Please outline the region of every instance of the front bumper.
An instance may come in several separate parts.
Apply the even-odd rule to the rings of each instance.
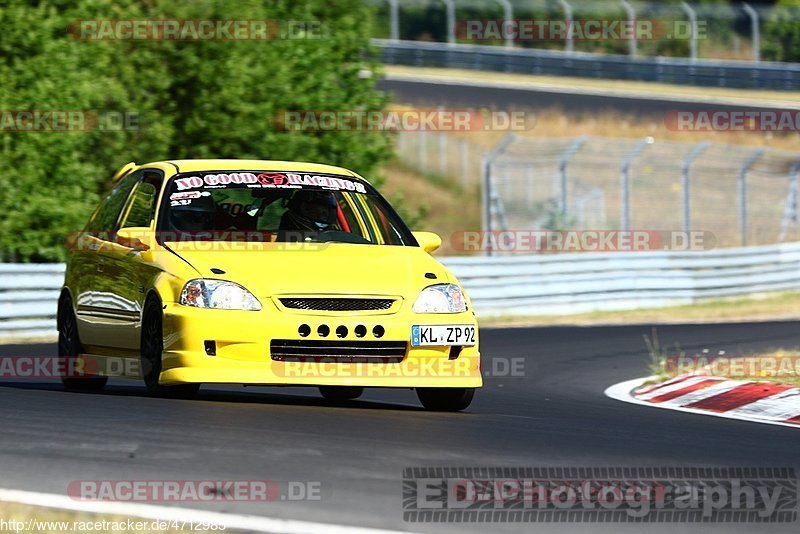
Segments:
[[[164,384],[197,383],[217,383],[314,386],[323,385],[378,387],[433,387],[476,388],[482,386],[477,333],[474,346],[465,346],[456,352],[449,347],[410,347],[411,325],[438,325],[465,324],[477,326],[474,314],[470,312],[455,314],[415,314],[403,311],[392,314],[355,314],[291,313],[268,305],[260,312],[198,309],[167,302],[164,311],[164,359],[160,382]],[[274,361],[270,353],[270,343],[273,339],[286,340],[319,340],[340,341],[357,344],[361,341],[378,342],[372,331],[378,324],[386,331],[379,341],[400,341],[408,343],[404,358],[396,364],[371,361],[366,363],[336,362],[327,357],[317,362]],[[354,332],[357,325],[364,325],[369,333],[361,339],[356,338]],[[303,339],[297,332],[302,324],[310,325],[311,334]],[[206,341],[213,341],[217,352],[213,356],[206,353]],[[347,327],[348,335],[342,340],[334,332],[342,325]],[[328,336],[320,336],[317,331],[319,325],[328,325],[330,332]]]

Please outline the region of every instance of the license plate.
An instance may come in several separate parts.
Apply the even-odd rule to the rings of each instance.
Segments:
[[[411,341],[412,346],[471,346],[475,345],[475,327],[471,325],[437,325],[433,326],[417,325],[412,326]]]

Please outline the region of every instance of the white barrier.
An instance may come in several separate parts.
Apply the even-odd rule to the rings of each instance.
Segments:
[[[553,254],[481,257],[439,257],[463,283],[479,316],[543,315],[653,308],[688,304],[715,298],[800,289],[800,242],[786,244],[692,252],[669,251]],[[65,266],[60,264],[44,265],[0,264],[0,339],[14,337],[54,335],[57,299],[63,282]]]
[[[61,264],[0,264],[0,340],[7,338],[34,337],[55,335],[55,320],[58,298],[64,279],[65,266]]]
[[[584,312],[624,310],[682,305],[715,298],[788,290],[800,290],[800,242],[776,245],[687,252],[668,251],[553,254],[543,254],[520,256],[443,258],[444,262],[459,278],[467,290],[479,315],[484,316],[513,315],[572,314]]]

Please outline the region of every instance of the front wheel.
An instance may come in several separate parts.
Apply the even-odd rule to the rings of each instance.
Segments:
[[[190,398],[197,394],[200,384],[185,384],[165,386],[159,383],[159,379],[162,369],[163,341],[163,316],[161,307],[156,299],[151,298],[146,303],[143,315],[141,334],[141,370],[147,391],[150,395],[155,396],[178,398]]]
[[[78,371],[81,367],[77,360],[82,351],[77,328],[77,321],[73,310],[71,298],[65,295],[60,301],[57,313],[58,345],[59,357],[65,359],[64,372],[61,377],[62,382],[66,389],[74,391],[101,391],[107,383],[108,377],[81,375]]]
[[[434,411],[448,411],[452,412],[464,410],[470,405],[473,399],[475,390],[474,388],[416,388],[417,394],[421,403],[426,409]]]

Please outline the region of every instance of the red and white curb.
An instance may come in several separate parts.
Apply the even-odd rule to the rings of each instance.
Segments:
[[[685,412],[783,426],[800,428],[800,388],[767,382],[740,381],[700,374],[685,374],[658,384],[644,386],[651,378],[640,378],[613,385],[605,390],[605,396],[624,402]]]

